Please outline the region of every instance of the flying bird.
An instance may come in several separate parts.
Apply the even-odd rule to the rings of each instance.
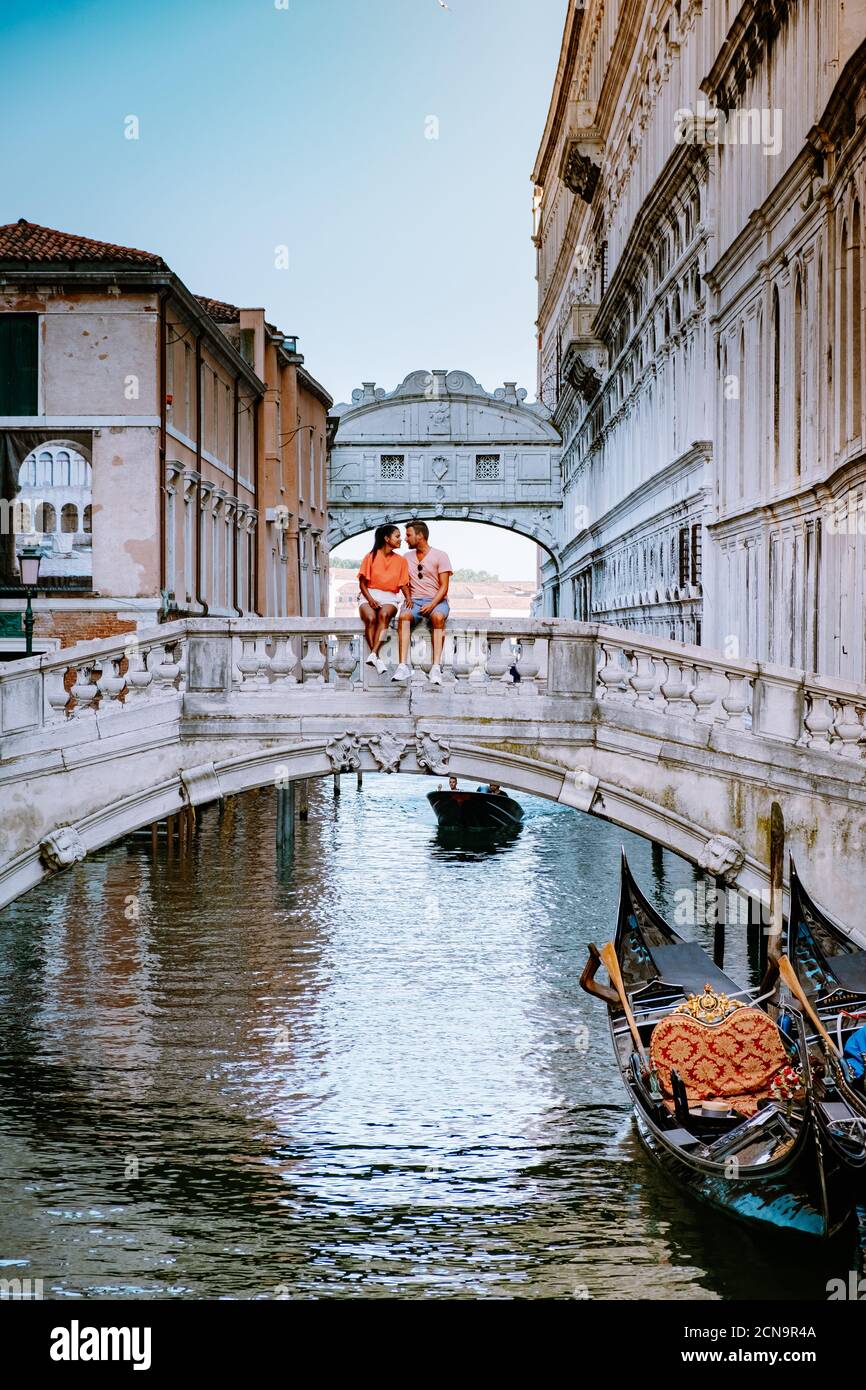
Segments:
[[[439,6],[444,10],[450,10],[450,6],[446,2],[446,0],[438,0]]]

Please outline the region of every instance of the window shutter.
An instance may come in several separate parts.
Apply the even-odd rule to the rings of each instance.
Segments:
[[[38,316],[33,314],[0,313],[0,416],[35,416],[38,412]]]
[[[689,578],[689,549],[688,545],[689,537],[689,532],[687,527],[683,527],[679,529],[679,588],[682,589],[687,585]]]
[[[701,582],[701,529],[700,524],[693,524],[691,528],[691,582],[696,585]]]

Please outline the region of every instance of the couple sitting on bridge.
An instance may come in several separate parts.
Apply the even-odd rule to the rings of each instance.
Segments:
[[[411,679],[409,656],[411,629],[424,618],[432,632],[432,663],[428,678],[431,684],[440,685],[442,681],[441,659],[449,607],[447,597],[452,568],[448,554],[429,545],[429,529],[422,520],[407,523],[405,530],[406,556],[398,553],[401,540],[399,527],[389,523],[376,528],[373,548],[363,559],[357,576],[362,597],[359,608],[370,650],[367,663],[383,674],[388,670],[378,653],[386,631],[404,600],[398,619],[399,662],[391,679],[403,684]]]

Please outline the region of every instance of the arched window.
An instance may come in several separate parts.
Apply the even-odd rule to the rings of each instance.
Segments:
[[[75,534],[78,530],[78,511],[76,506],[71,503],[67,503],[62,507],[61,514],[61,532],[67,534]]]
[[[39,453],[36,486],[51,486],[53,482],[53,455],[47,450]]]
[[[64,450],[59,450],[55,456],[53,472],[53,480],[54,486],[69,486],[71,481],[70,472],[70,456],[68,452]]]
[[[44,534],[52,534],[57,530],[56,512],[54,506],[49,503],[43,503],[36,508],[36,530]]]
[[[793,371],[794,375],[793,408],[793,469],[795,478],[799,478],[801,473],[802,438],[803,378],[803,345],[802,314],[803,288],[801,275],[798,271],[795,282],[794,293]]]
[[[738,483],[738,495],[741,499],[745,494],[745,451],[746,447],[745,430],[746,406],[746,368],[745,335],[744,328],[741,324],[739,340],[739,362],[738,369],[739,373],[738,424],[738,459],[737,463]]]
[[[851,347],[852,363],[852,421],[851,436],[855,437],[861,434],[862,396],[862,324],[863,308],[861,287],[862,277],[861,217],[859,203],[855,201],[852,213],[850,250],[851,268],[851,294],[850,298],[852,317]]]
[[[849,248],[847,223],[843,221],[841,232],[841,245],[843,249],[841,272],[839,278],[839,319],[838,323],[839,355],[838,386],[838,440],[840,449],[849,439],[848,426],[848,354],[849,350],[848,331],[848,274]]]
[[[771,445],[772,459],[772,484],[776,487],[779,477],[780,449],[780,368],[781,358],[780,313],[778,289],[774,284],[772,295],[771,325],[772,339],[772,414],[773,428]]]
[[[89,534],[92,532],[92,508],[91,504],[87,504],[84,509],[83,524],[83,529],[84,533]]]
[[[755,491],[760,495],[766,485],[766,451],[765,438],[766,418],[765,391],[763,387],[756,394],[756,422],[754,466],[755,470]],[[756,323],[756,360],[762,372],[764,359],[764,331],[763,308],[759,307]]]
[[[90,466],[81,456],[77,456],[71,460],[70,482],[72,486],[85,486],[90,484]]]
[[[35,486],[36,480],[36,460],[34,456],[29,456],[21,465],[19,470],[18,481],[19,488],[22,488]]]

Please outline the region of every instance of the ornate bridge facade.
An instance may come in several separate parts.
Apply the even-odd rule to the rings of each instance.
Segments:
[[[490,394],[464,371],[414,371],[390,394],[370,381],[353,393],[353,402],[333,408],[340,422],[329,464],[329,548],[387,520],[402,521],[412,518],[475,521],[514,530],[543,546],[558,567],[559,543],[556,515],[561,509],[560,438],[544,405],[526,403],[527,392],[511,381]]]
[[[352,619],[185,619],[121,641],[111,638],[13,664],[0,674],[0,904],[8,902],[57,869],[165,815],[255,787],[349,770],[446,774],[489,780],[597,815],[657,841],[753,895],[766,888],[770,803],[782,803],[790,844],[819,900],[853,927],[862,925],[866,870],[862,849],[866,827],[866,687],[824,682],[798,671],[728,660],[707,650],[644,637],[619,628],[560,620],[500,621],[481,631],[462,620],[450,624],[444,685],[428,686],[429,652],[423,635],[415,640],[416,673],[410,688],[398,687],[360,663],[360,635]]]

